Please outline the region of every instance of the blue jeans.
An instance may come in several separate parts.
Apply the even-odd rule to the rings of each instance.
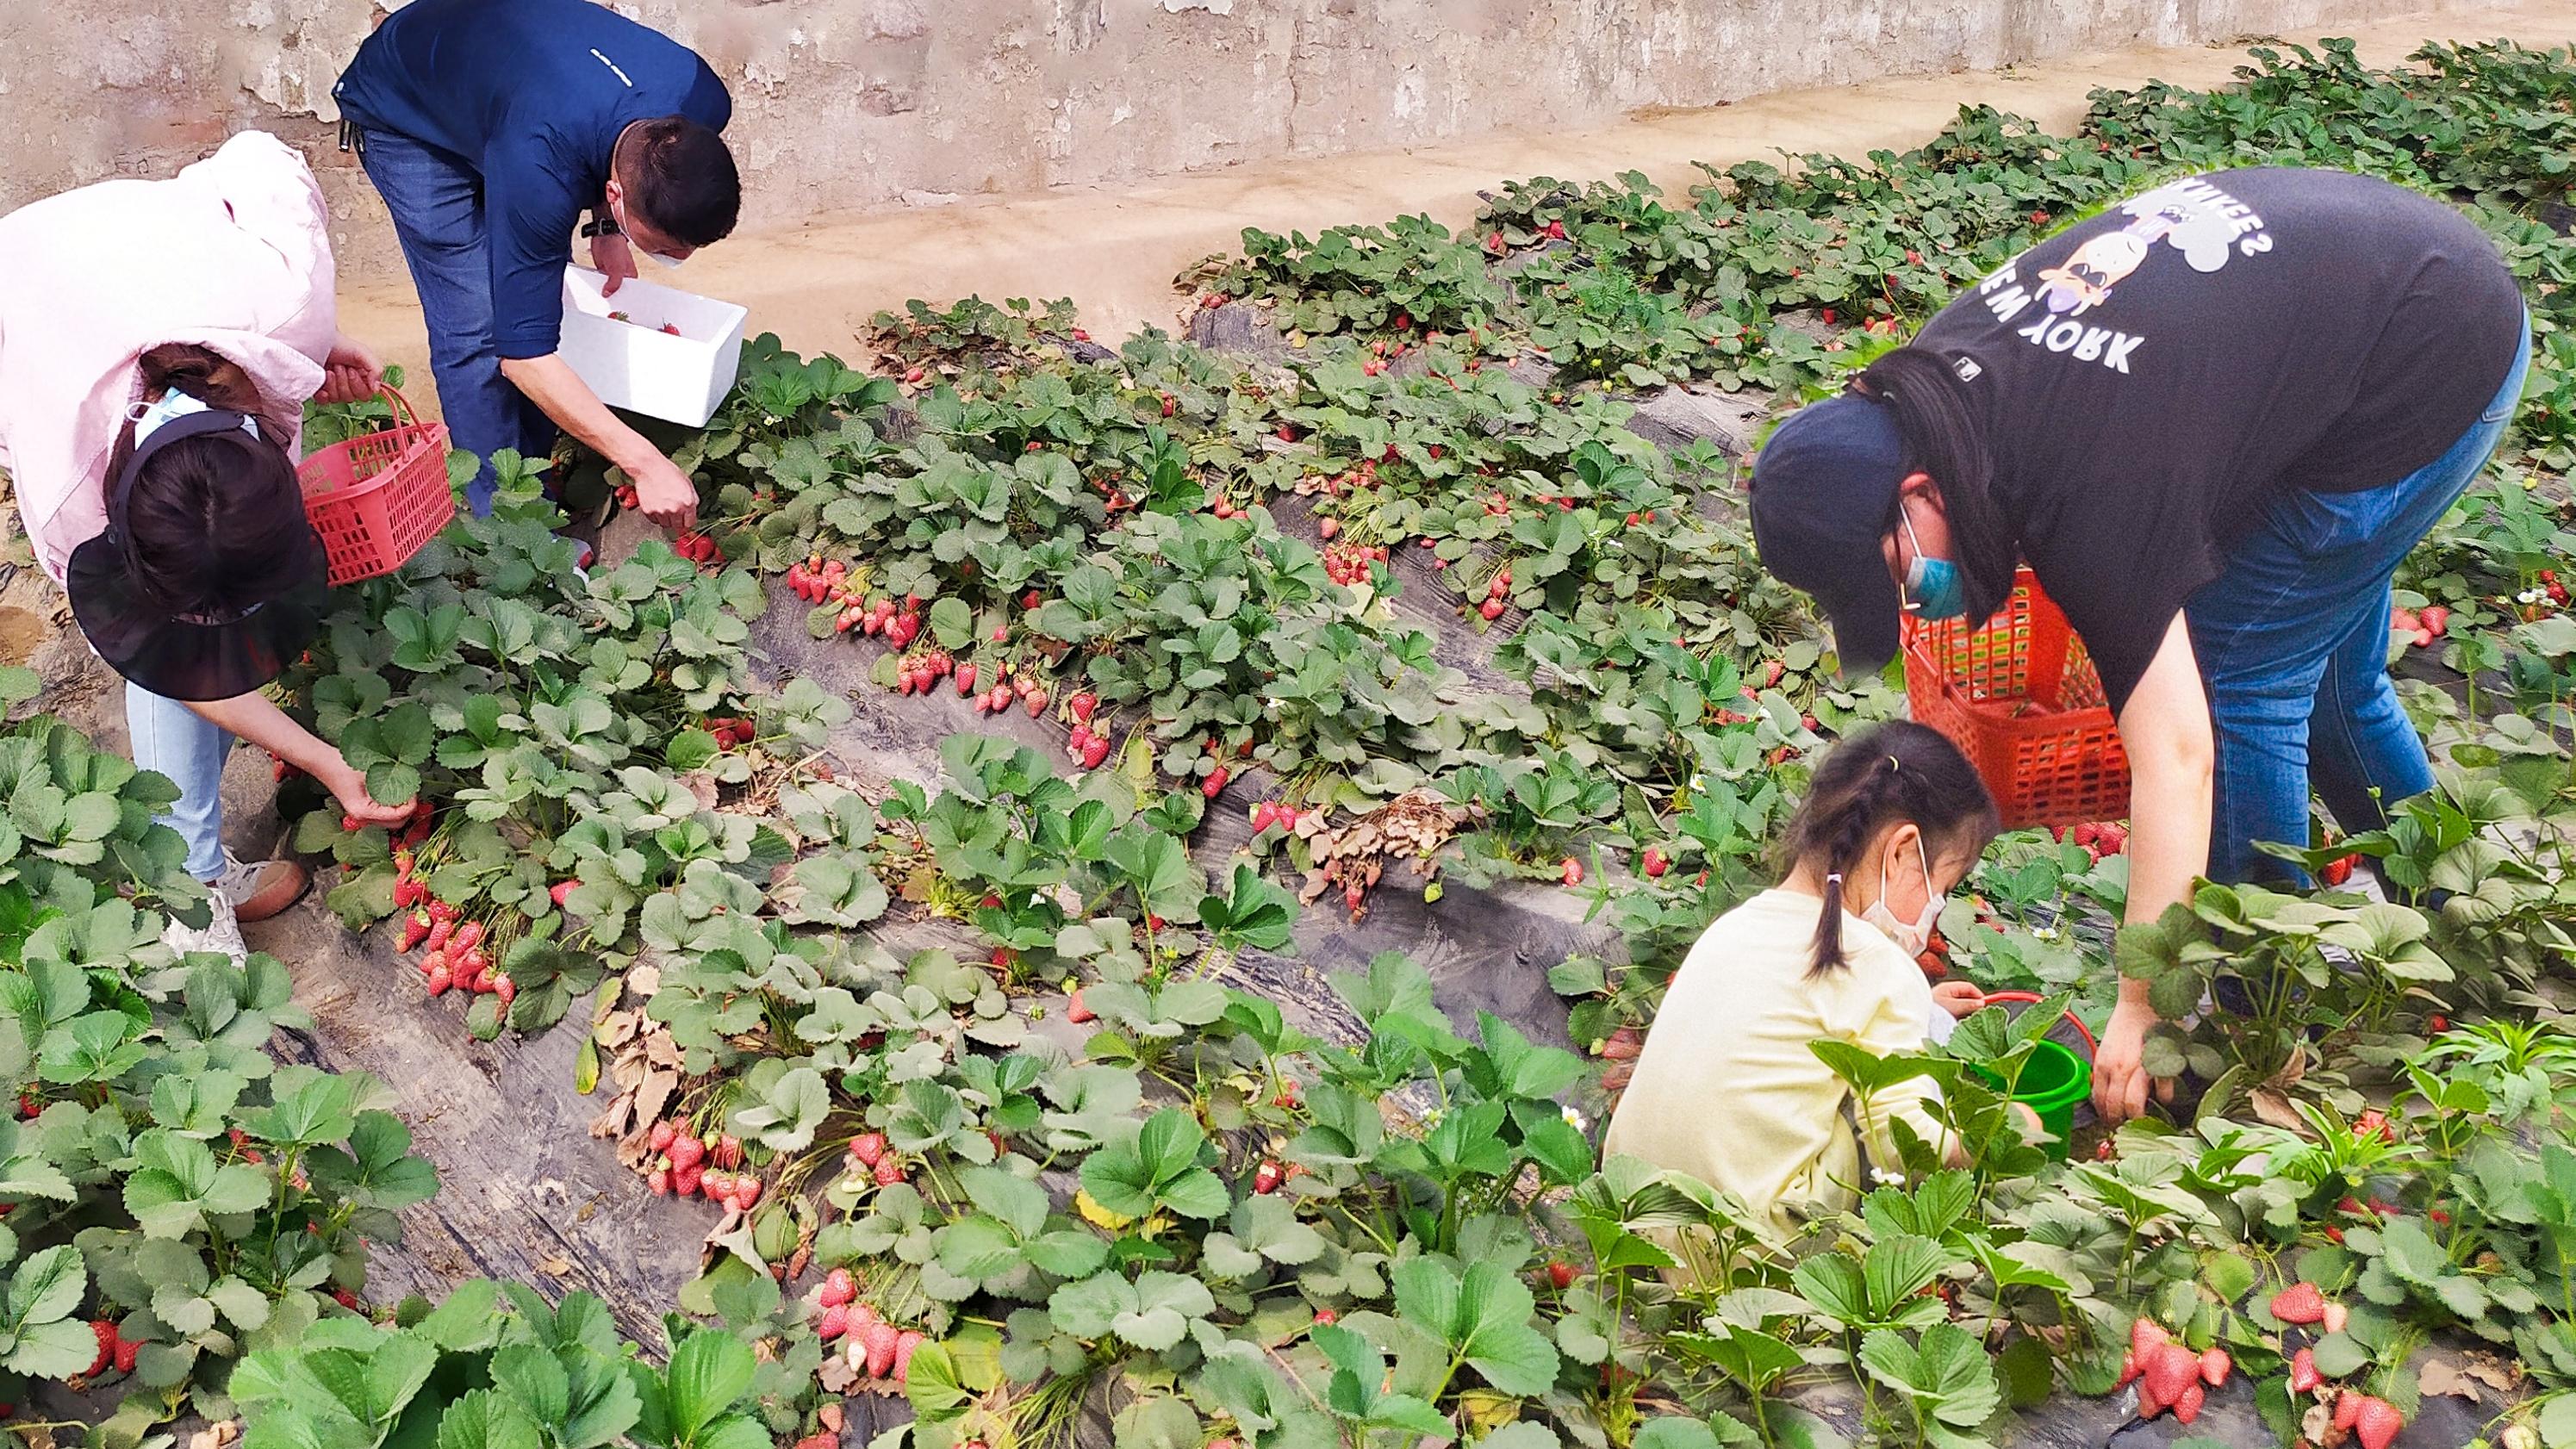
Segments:
[[[180,787],[181,797],[160,821],[176,830],[187,843],[187,870],[200,880],[213,881],[223,873],[221,778],[235,737],[181,703],[157,696],[130,682],[126,685],[126,709],[133,760],[139,768],[164,775]]]
[[[363,133],[360,161],[387,206],[417,290],[428,329],[439,402],[454,445],[477,455],[484,463],[468,490],[468,501],[477,516],[488,514],[496,486],[490,457],[503,447],[542,460],[557,436],[554,424],[502,376],[496,343],[482,177],[473,167],[451,154],[399,134],[371,129]]]
[[[2400,563],[2480,474],[2512,417],[2528,370],[2532,343],[2527,327],[2508,376],[2478,420],[2439,458],[2392,484],[2353,493],[2285,492],[2231,553],[2224,571],[2190,598],[2185,614],[2214,717],[2216,756],[2209,876],[2224,883],[2277,875],[2304,885],[2304,875],[2252,848],[2257,841],[2309,844],[2311,783],[2346,833],[2378,828],[2386,822],[2385,807],[2430,789],[2434,782],[2425,746],[2401,708],[2387,669],[2393,576]]]

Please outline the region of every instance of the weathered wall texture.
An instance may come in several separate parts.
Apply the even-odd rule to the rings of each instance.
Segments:
[[[1897,73],[1994,66],[2134,43],[2185,44],[2255,32],[2312,30],[2445,6],[2438,0],[617,0],[617,7],[696,46],[737,91],[734,139],[754,181],[747,224],[787,224],[820,210],[931,203],[951,196],[1147,177],[1253,159],[1391,148],[1509,128],[1548,130],[1597,124],[1641,107],[1702,107],[1762,92]],[[107,176],[166,173],[245,126],[275,130],[312,154],[343,222],[343,272],[367,280],[398,266],[369,187],[332,149],[330,84],[377,14],[370,0],[0,0],[0,209]]]

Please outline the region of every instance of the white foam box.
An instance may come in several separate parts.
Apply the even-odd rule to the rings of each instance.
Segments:
[[[559,355],[605,404],[691,427],[704,426],[734,384],[748,315],[742,306],[692,294],[639,278],[625,281],[613,296],[603,293],[604,274],[576,265],[567,267]],[[677,327],[677,336],[660,330],[666,325]]]

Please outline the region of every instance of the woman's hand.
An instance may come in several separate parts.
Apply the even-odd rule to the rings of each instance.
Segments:
[[[2143,1043],[2146,1032],[2157,1022],[2156,1012],[2143,998],[2132,1000],[2124,993],[2101,1034],[2094,1061],[2093,1098],[2096,1113],[2110,1126],[2144,1114],[2150,1093],[2159,1101],[2171,1101],[2176,1086],[2172,1081],[2153,1078],[2143,1067]]]
[[[356,821],[361,828],[368,826],[399,827],[407,823],[414,812],[415,802],[408,800],[396,805],[380,804],[368,793],[362,773],[349,765],[344,758],[334,756],[335,768],[326,770],[320,777],[341,807],[345,819]]]
[[[1955,1019],[1965,1019],[1982,1008],[1985,1000],[1983,991],[1973,983],[1964,981],[1945,981],[1932,986],[1932,994],[1936,1005]]]
[[[326,404],[341,404],[361,401],[374,396],[381,382],[382,368],[378,359],[363,345],[343,334],[337,339],[325,362],[326,377],[314,400]]]

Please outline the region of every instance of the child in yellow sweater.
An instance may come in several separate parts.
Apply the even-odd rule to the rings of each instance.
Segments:
[[[1824,759],[1782,845],[1785,880],[1721,917],[1699,938],[1674,976],[1607,1131],[1605,1149],[1696,1177],[1745,1201],[1765,1235],[1784,1241],[1799,1231],[1795,1206],[1850,1207],[1864,1185],[1855,1126],[1868,1135],[1870,1162],[1883,1168],[1900,1161],[1889,1123],[1901,1119],[1924,1141],[1940,1141],[1936,1085],[1920,1077],[1856,1101],[1809,1045],[1820,1039],[1840,1040],[1881,1055],[1918,1049],[1983,1004],[1968,982],[1932,985],[1916,960],[1935,928],[1947,893],[1969,872],[1998,827],[1996,807],[1972,766],[1946,738],[1919,724],[1892,721],[1850,736]]]

